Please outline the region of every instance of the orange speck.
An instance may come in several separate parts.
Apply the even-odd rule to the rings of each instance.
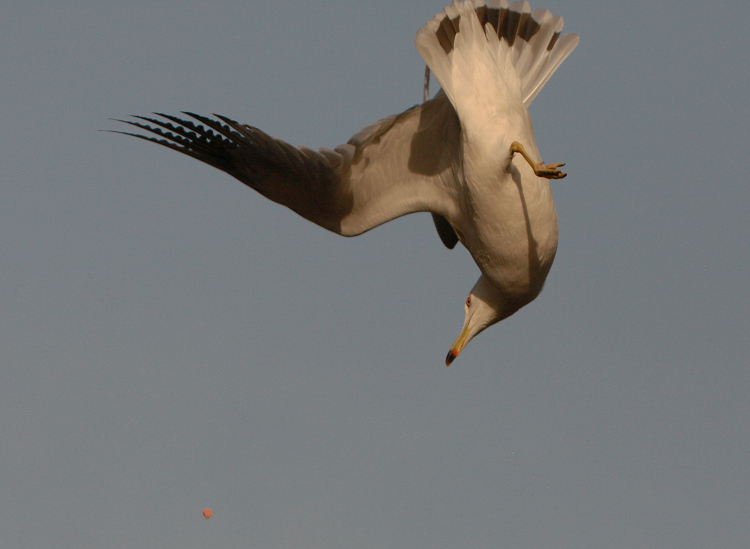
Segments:
[[[213,515],[213,513],[211,509],[209,508],[205,508],[202,513],[205,518],[206,519],[210,519]]]

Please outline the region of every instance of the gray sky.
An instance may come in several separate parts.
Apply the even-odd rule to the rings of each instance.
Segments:
[[[562,16],[582,41],[531,106],[537,140],[545,162],[567,161],[568,179],[553,184],[562,234],[558,254],[543,294],[531,305],[476,338],[449,369],[442,362],[463,321],[463,301],[479,273],[467,251],[444,249],[426,213],[402,218],[355,239],[338,238],[268,201],[221,172],[157,146],[97,130],[119,128],[109,117],[187,110],[228,115],[295,144],[333,147],[374,121],[420,102],[423,65],[412,43],[416,29],[444,7],[444,0],[288,2],[3,2],[0,21],[1,179],[0,222],[0,545],[15,548],[457,548],[741,548],[750,544],[750,275],[748,207],[750,43],[748,2],[533,2]],[[205,506],[215,511],[208,522],[200,514]]]

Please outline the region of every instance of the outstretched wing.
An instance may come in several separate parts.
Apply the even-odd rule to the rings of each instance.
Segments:
[[[346,145],[316,151],[303,147],[294,147],[255,128],[218,115],[218,120],[192,113],[183,113],[193,120],[157,113],[158,118],[135,116],[140,121],[122,121],[154,135],[121,132],[171,148],[226,172],[271,200],[288,207],[303,217],[329,230],[345,236],[357,235],[399,216],[418,211],[429,211],[448,219],[455,218],[459,209],[455,199],[454,167],[459,160],[460,127],[455,111],[443,93],[438,93],[434,99],[399,114],[384,119],[353,136]]]

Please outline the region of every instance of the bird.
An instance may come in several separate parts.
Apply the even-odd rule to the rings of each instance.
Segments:
[[[540,295],[558,248],[558,220],[549,180],[565,178],[561,163],[543,164],[536,144],[528,107],[548,80],[579,42],[577,34],[562,34],[563,18],[543,9],[532,10],[527,0],[510,3],[505,0],[455,0],[418,30],[414,45],[426,64],[425,101],[401,113],[384,118],[355,134],[348,142],[332,149],[296,147],[251,126],[221,115],[206,116],[186,111],[180,116],[158,113],[121,121],[139,130],[116,131],[168,147],[226,172],[265,197],[287,207],[309,221],[342,236],[356,236],[403,215],[429,211],[443,245],[452,250],[459,241],[469,252],[482,273],[464,302],[464,325],[444,360],[448,367],[473,338],[490,326],[512,315]],[[440,90],[429,100],[428,88],[430,71],[440,85]]]

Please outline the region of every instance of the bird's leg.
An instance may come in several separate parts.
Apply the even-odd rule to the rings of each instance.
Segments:
[[[532,159],[523,146],[523,145],[516,141],[514,141],[510,147],[510,154],[520,153],[529,164],[537,176],[549,179],[563,179],[567,174],[557,169],[565,165],[564,163],[548,164],[546,165],[541,162],[537,163]]]

